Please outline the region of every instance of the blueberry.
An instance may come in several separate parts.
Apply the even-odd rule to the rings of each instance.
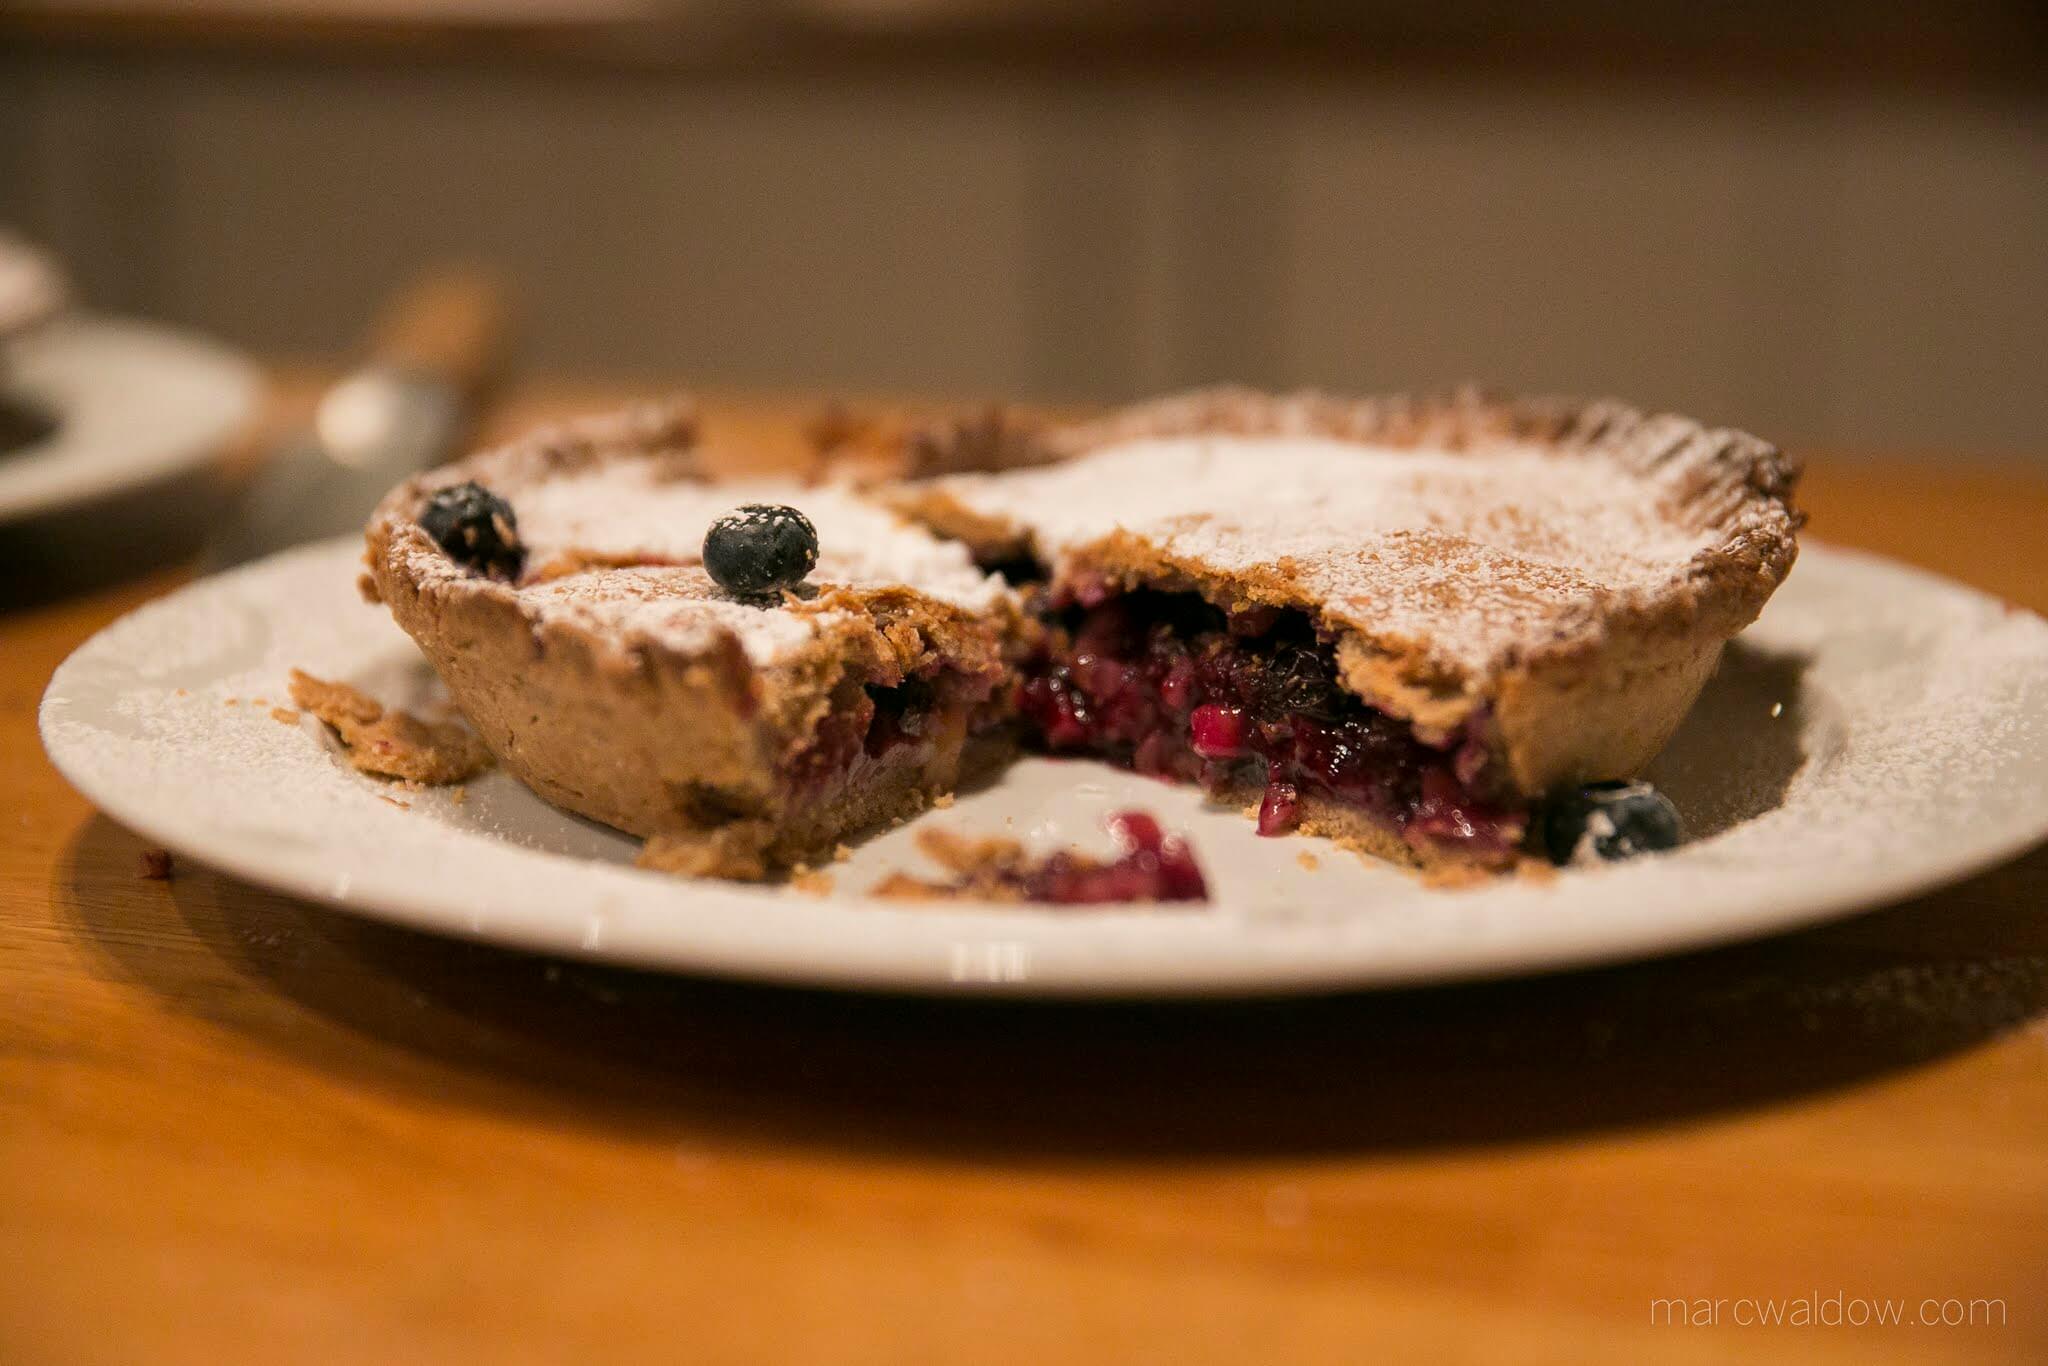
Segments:
[[[815,566],[818,554],[818,536],[810,520],[797,509],[782,505],[747,504],[715,520],[707,533],[703,547],[704,568],[719,585],[737,597],[756,597],[798,585]]]
[[[1599,782],[1553,798],[1543,816],[1542,831],[1547,854],[1558,864],[1571,862],[1583,843],[1590,841],[1592,852],[1603,860],[1623,859],[1646,852],[1673,848],[1682,841],[1681,821],[1674,806],[1646,782]]]
[[[516,519],[509,503],[473,481],[440,490],[433,495],[419,519],[421,526],[450,557],[472,570],[510,579],[518,574],[524,559],[524,549],[519,540]]]

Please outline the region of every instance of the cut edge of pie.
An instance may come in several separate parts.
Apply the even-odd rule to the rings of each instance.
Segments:
[[[1387,627],[1372,608],[1370,571],[1361,569],[1364,605],[1317,594],[1292,563],[1221,563],[1186,549],[1185,528],[1169,517],[1165,534],[1146,534],[1139,489],[1126,524],[1048,546],[1040,528],[1005,507],[1006,492],[1047,477],[1042,473],[967,475],[942,446],[920,462],[933,473],[882,490],[891,503],[939,533],[966,542],[984,564],[1022,564],[1047,584],[1042,603],[1067,613],[1138,594],[1197,599],[1221,615],[1202,630],[1198,652],[1258,653],[1258,645],[1216,644],[1217,629],[1234,638],[1240,621],[1280,614],[1300,619],[1289,653],[1306,644],[1324,651],[1331,680],[1362,707],[1363,738],[1440,790],[1436,801],[1409,782],[1408,810],[1390,817],[1372,782],[1352,782],[1327,752],[1356,726],[1305,747],[1299,734],[1265,743],[1253,708],[1254,754],[1220,745],[1225,761],[1190,776],[1185,752],[1153,752],[1112,721],[1110,753],[1143,770],[1196,778],[1223,799],[1262,807],[1261,820],[1331,836],[1382,857],[1419,864],[1509,864],[1522,827],[1509,820],[1496,838],[1466,839],[1466,826],[1533,804],[1560,787],[1632,776],[1665,745],[1715,668],[1725,642],[1753,620],[1797,557],[1796,463],[1760,438],[1610,401],[1496,398],[1468,389],[1433,398],[1345,399],[1314,393],[1278,396],[1230,387],[1179,395],[1032,434],[1039,455],[1007,460],[1007,469],[1080,460],[1164,439],[1314,439],[1354,446],[1361,461],[1388,450],[1480,456],[1505,450],[1609,463],[1617,478],[1652,482],[1657,516],[1698,542],[1690,554],[1630,590],[1566,595],[1507,647],[1477,660],[1448,655],[1428,633]],[[1157,693],[1157,652],[1134,650],[1127,637],[1119,647],[1142,692]],[[1123,708],[1123,696],[1085,697],[1070,658],[1053,664],[1084,711]],[[1408,726],[1445,760],[1382,740],[1382,717]],[[1135,708],[1171,723],[1175,711],[1147,696]],[[1441,776],[1462,763],[1485,782],[1475,785]],[[1465,539],[1445,533],[1443,554],[1474,553]],[[1084,737],[1071,747],[1086,753],[1104,746]]]

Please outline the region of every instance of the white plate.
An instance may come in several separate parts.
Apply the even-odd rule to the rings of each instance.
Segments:
[[[1204,808],[1197,794],[1083,762],[1031,761],[927,820],[1048,840],[1098,841],[1102,814],[1140,804],[1192,837],[1217,899],[1208,909],[926,909],[858,897],[885,870],[920,866],[906,828],[867,842],[836,874],[831,897],[672,879],[628,868],[634,841],[549,807],[501,772],[472,783],[461,803],[446,792],[403,793],[346,768],[316,723],[283,724],[269,715],[290,666],[354,681],[395,703],[419,705],[436,687],[409,641],[353,589],[359,546],[351,541],[298,550],[193,586],[128,616],[80,648],[57,672],[41,705],[41,731],[56,766],[112,817],[173,850],[262,885],[422,929],[629,964],[808,983],[1053,995],[1250,993],[1372,986],[1509,974],[1665,952],[1814,923],[1948,882],[2021,851],[2048,833],[2048,622],[1932,576],[1860,554],[1811,546],[1763,619],[1747,634],[1653,774],[1684,811],[1698,837],[1677,853],[1530,882],[1444,892],[1311,839],[1259,840],[1238,813]]]
[[[198,469],[219,454],[225,442],[251,418],[259,392],[258,372],[250,363],[210,341],[141,322],[73,315],[53,321],[8,344],[6,390],[57,416],[54,434],[30,446],[0,453],[0,524],[81,506],[114,494],[139,490]]]

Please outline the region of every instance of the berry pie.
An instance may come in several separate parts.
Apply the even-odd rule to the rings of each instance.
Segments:
[[[970,756],[1027,749],[1106,760],[1243,805],[1264,833],[1317,832],[1381,856],[1456,875],[1507,869],[1526,859],[1619,856],[1675,843],[1677,813],[1635,777],[1682,719],[1730,638],[1755,617],[1796,556],[1795,465],[1760,439],[1605,402],[1286,396],[1220,389],[1146,403],[1085,424],[1032,423],[994,414],[940,426],[887,429],[839,418],[822,430],[819,479],[715,483],[703,473],[687,408],[658,409],[557,429],[414,480],[388,497],[369,527],[369,577],[500,761],[552,802],[649,838],[646,863],[691,873],[761,878],[822,857],[846,833],[915,811],[955,784]]]
[[[409,481],[386,498],[368,526],[368,594],[383,601],[421,647],[459,707],[502,764],[550,802],[648,839],[643,864],[682,873],[756,879],[827,859],[843,834],[911,814],[954,787],[971,756],[998,743],[1021,619],[1011,590],[975,566],[965,545],[946,541],[843,489],[766,478],[712,483],[699,465],[694,415],[680,404],[558,427]]]

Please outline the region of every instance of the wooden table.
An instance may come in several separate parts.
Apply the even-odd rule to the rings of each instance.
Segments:
[[[2048,1361],[2048,853],[2037,853],[1952,890],[1822,930],[1683,959],[1518,983],[1274,1004],[1047,1007],[865,998],[643,976],[442,940],[332,914],[184,865],[169,883],[139,877],[140,842],[74,796],[42,758],[33,711],[49,672],[86,634],[181,579],[169,573],[0,618],[0,1361],[47,1362],[999,1361],[1214,1362],[1473,1360]],[[1821,459],[1808,485],[1816,534],[1891,552],[2048,610],[2048,485],[2034,478]],[[1910,1327],[1751,1327],[1737,1321],[1802,1301],[1824,1317],[1896,1299]],[[782,408],[726,406],[752,440],[789,440]],[[565,400],[549,392],[514,406],[513,424]],[[1976,1326],[1918,1326],[1921,1313],[1978,1318]]]

